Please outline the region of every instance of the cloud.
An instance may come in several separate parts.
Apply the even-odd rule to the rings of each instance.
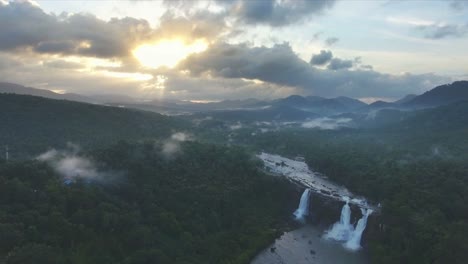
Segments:
[[[331,70],[336,70],[347,69],[353,67],[353,61],[351,60],[344,60],[337,58],[333,58],[328,65],[327,68]]]
[[[319,54],[314,54],[311,59],[310,62],[311,65],[315,65],[320,66],[329,65],[326,67],[330,70],[336,70],[347,69],[351,68],[356,64],[360,64],[361,62],[361,58],[357,57],[353,60],[345,60],[338,58],[333,58],[333,55],[331,51],[321,50]]]
[[[7,54],[4,54],[0,52],[0,70],[6,70],[17,68],[23,66],[23,63],[13,58]],[[0,78],[1,76],[1,71],[0,72]]]
[[[225,14],[230,18],[242,24],[254,25],[261,24],[276,27],[286,26],[292,24],[300,22],[304,20],[320,14],[334,5],[335,0],[316,0],[312,1],[306,0],[264,0],[260,1],[244,0],[214,0],[206,2],[205,9],[214,5],[222,9]],[[200,3],[190,0],[183,0],[169,1],[163,1],[168,7],[186,11],[186,13],[194,12],[192,11],[201,5]]]
[[[192,139],[192,136],[188,134],[182,132],[179,132],[175,133],[171,135],[171,139],[179,142],[187,141]]]
[[[373,70],[373,66],[371,65],[360,65],[360,69],[361,68],[365,70]]]
[[[466,8],[468,8],[468,2],[465,0],[452,0],[450,1],[450,5],[454,10],[458,11],[462,11]]]
[[[327,46],[331,46],[335,44],[339,41],[339,38],[335,37],[330,37],[326,39],[325,42]]]
[[[228,78],[212,76],[207,76],[207,74],[200,74],[198,75],[182,73],[177,69],[163,72],[157,70],[152,74],[162,74],[167,77],[164,90],[154,89],[155,93],[160,93],[161,98],[173,98],[181,100],[221,100],[229,98],[243,99],[252,98],[274,99],[298,93],[297,89],[293,87],[279,85],[274,83],[266,82],[262,82],[258,80],[237,78]]]
[[[417,27],[417,30],[423,33],[425,38],[432,39],[439,39],[453,37],[453,38],[457,38],[465,36],[468,32],[468,24],[466,25],[444,24],[433,24],[429,25],[422,25]]]
[[[166,2],[169,8],[159,20],[159,27],[153,28],[146,20],[127,17],[104,20],[90,14],[80,13],[64,13],[59,15],[45,12],[38,6],[22,1],[0,5],[0,79],[35,87],[90,95],[104,93],[136,95],[141,99],[152,99],[156,97],[195,100],[213,100],[254,97],[270,99],[296,94],[312,94],[326,96],[345,95],[355,97],[399,97],[403,94],[420,92],[451,80],[434,74],[386,74],[374,71],[370,65],[363,65],[346,59],[334,58],[331,52],[322,64],[315,62],[308,63],[299,58],[288,43],[266,47],[260,46],[254,47],[242,42],[246,36],[231,37],[241,31],[257,31],[259,40],[266,28],[286,26],[313,18],[331,7],[335,1],[308,1],[278,0],[264,1],[234,0],[230,1],[216,0],[198,2],[181,0]],[[179,38],[185,41],[204,39],[210,46],[206,52],[190,56],[175,69],[145,69],[130,52],[139,45],[155,43],[163,38]],[[168,77],[162,90],[157,83],[158,75]],[[90,59],[108,62],[95,64]],[[321,37],[317,33],[314,38]]]
[[[314,54],[311,59],[310,62],[310,64],[315,65],[324,65],[330,62],[330,61],[333,57],[333,55],[331,51],[321,50],[319,54]]]
[[[77,55],[106,58],[127,56],[136,43],[152,38],[153,31],[147,21],[128,17],[120,19],[114,18],[109,21],[104,21],[90,14],[68,14],[64,13],[59,16],[45,13],[41,8],[26,1],[11,2],[7,5],[0,5],[0,40],[0,50],[8,50],[29,49],[39,53]]]
[[[409,93],[419,93],[440,84],[450,82],[449,78],[438,76],[430,73],[416,75],[407,73],[398,75],[385,74],[370,70],[362,70],[358,69],[351,71],[346,69],[350,62],[342,61],[336,64],[342,68],[342,70],[319,69],[299,58],[293,51],[288,43],[277,44],[272,47],[252,47],[244,43],[236,44],[216,43],[204,52],[192,55],[180,63],[179,69],[190,71],[190,75],[197,76],[209,75],[213,78],[241,78],[253,80],[259,80],[282,86],[294,87],[301,90],[305,94],[311,94],[325,96],[338,96],[342,95],[354,97],[397,97]],[[334,66],[332,68],[341,68]]]
[[[312,1],[304,0],[291,0],[281,1],[273,0],[259,1],[241,0],[243,1],[236,1],[235,8],[230,12],[241,21],[247,24],[266,24],[274,27],[283,26],[299,22],[318,14],[331,7],[332,7],[335,1],[319,0]]]
[[[83,65],[79,63],[62,60],[51,60],[53,61],[49,61],[43,62],[43,65],[50,68],[67,69],[77,69],[84,68],[84,65]]]
[[[178,132],[173,134],[172,133],[171,137],[163,142],[162,147],[161,153],[167,158],[173,158],[175,154],[179,153],[181,150],[180,143],[186,141],[190,141],[194,138],[190,135],[182,132]]]
[[[313,34],[313,39],[316,40],[320,39],[320,36],[325,32],[322,31],[320,31]]]
[[[243,126],[241,122],[237,122],[236,124],[233,124],[228,127],[232,130],[237,130],[242,128]]]
[[[67,183],[72,183],[79,179],[90,181],[98,181],[103,182],[109,179],[110,174],[98,170],[93,161],[88,158],[79,155],[79,147],[70,143],[67,150],[60,151],[53,149],[46,152],[38,156],[36,159],[40,161],[48,163],[63,179]]]
[[[105,71],[97,71],[96,67],[90,66],[87,59],[77,58],[76,62],[72,61],[59,59],[41,54],[35,54],[19,55],[2,52],[0,52],[0,80],[43,89],[62,90],[69,92],[84,94],[89,95],[106,93],[119,94],[131,94],[135,95],[140,93],[141,80],[130,78],[118,78]],[[1,66],[5,63],[5,67]]]
[[[305,128],[317,128],[323,130],[335,130],[344,127],[349,127],[352,120],[351,118],[331,118],[323,117],[325,118],[320,118],[314,119],[310,121],[304,122],[301,126]]]
[[[185,40],[190,40],[205,39],[210,41],[220,36],[220,35],[229,33],[232,29],[227,26],[223,14],[217,14],[203,10],[199,10],[187,16],[177,16],[174,12],[168,11],[160,18],[160,25],[154,34],[159,38],[182,38]]]

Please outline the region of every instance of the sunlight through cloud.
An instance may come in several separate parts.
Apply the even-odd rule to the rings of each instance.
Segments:
[[[175,67],[180,61],[184,59],[191,54],[195,53],[199,53],[205,51],[208,46],[206,42],[200,40],[190,44],[187,44],[180,40],[165,40],[155,44],[145,44],[140,46],[133,51],[133,55],[138,59],[141,64],[147,67],[153,68],[157,68],[165,66],[171,68]]]

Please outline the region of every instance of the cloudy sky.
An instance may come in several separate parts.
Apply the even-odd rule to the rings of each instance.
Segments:
[[[11,1],[0,0],[0,80],[60,92],[71,92],[89,95],[98,94],[122,94],[140,99],[167,98],[203,101],[252,98],[270,99],[295,94],[331,97],[343,95],[370,101],[378,99],[390,100],[412,93],[419,94],[437,85],[468,78],[468,1],[370,1],[324,0],[307,1],[293,0],[216,0],[195,2],[191,0],[151,1]]]

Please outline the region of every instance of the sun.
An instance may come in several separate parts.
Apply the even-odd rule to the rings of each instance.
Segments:
[[[133,51],[133,54],[138,60],[141,64],[147,67],[154,68],[158,68],[163,66],[171,68],[175,67],[180,61],[184,59],[191,54],[196,53],[202,52],[206,50],[208,46],[205,41],[196,41],[190,44],[185,43],[180,40],[165,40],[154,44],[145,44],[138,47]]]

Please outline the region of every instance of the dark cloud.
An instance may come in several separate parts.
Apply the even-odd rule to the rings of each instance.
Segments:
[[[297,55],[293,52],[288,44],[280,44],[276,45],[272,48],[260,47],[250,47],[246,44],[232,45],[224,43],[217,43],[205,52],[193,55],[189,57],[184,61],[180,63],[180,68],[189,70],[194,75],[199,75],[208,71],[212,74],[219,77],[234,78],[258,79],[282,85],[290,85],[295,86],[300,84],[301,80],[294,81],[289,75],[296,75],[299,73],[307,72],[310,68],[306,62],[298,59]]]
[[[282,86],[296,87],[305,93],[326,96],[334,96],[343,95],[355,97],[397,97],[409,92],[419,93],[436,85],[449,82],[448,78],[437,76],[433,74],[424,74],[416,75],[410,74],[396,75],[384,74],[371,70],[355,70],[351,71],[346,69],[340,70],[318,69],[299,58],[288,44],[279,44],[272,47],[251,47],[245,44],[232,45],[224,43],[217,43],[203,53],[192,55],[180,64],[180,69],[189,70],[192,76],[202,76],[208,73],[211,77],[256,79]]]
[[[259,1],[243,0],[237,2],[232,12],[238,19],[247,24],[266,24],[272,26],[283,26],[295,23],[311,17],[311,15],[320,13],[334,5],[334,0],[316,0],[312,1],[306,0],[288,0],[284,1],[270,0]]]
[[[59,16],[45,13],[42,9],[27,2],[12,2],[7,5],[0,5],[0,51],[15,51],[23,49],[45,54],[52,54],[73,55],[106,58],[122,58],[131,56],[131,52],[138,44],[164,38],[180,38],[187,41],[191,41],[202,38],[210,40],[230,31],[224,20],[223,14],[216,14],[201,10],[191,13],[189,17],[176,15],[168,10],[160,19],[160,25],[157,29],[153,29],[146,20],[127,17],[121,19],[113,18],[108,22],[89,14],[63,14]]]
[[[31,49],[40,53],[47,53],[73,55],[80,55],[106,58],[127,56],[134,45],[141,41],[149,39],[154,35],[147,21],[133,18],[112,19],[108,22],[101,20],[90,14],[63,14],[59,16],[46,14],[42,9],[27,2],[11,2],[6,5],[0,5],[0,50]]]
[[[373,70],[373,66],[371,65],[362,65],[359,67],[365,70]]]
[[[419,31],[423,33],[425,38],[434,39],[439,39],[451,37],[462,37],[468,34],[468,25],[456,25],[452,24],[442,25],[435,24],[431,25],[427,25],[419,26],[417,28]]]
[[[325,42],[327,46],[331,46],[335,44],[339,41],[339,38],[335,37],[330,37],[326,39]]]
[[[74,53],[76,48],[77,44],[72,41],[45,41],[43,42],[39,42],[34,48],[35,51],[41,53],[55,53],[70,54]]]
[[[310,62],[310,64],[315,65],[324,65],[330,62],[333,57],[333,55],[331,51],[321,50],[319,54],[314,54],[311,59]]]
[[[332,70],[336,70],[347,69],[351,68],[356,64],[360,64],[361,62],[361,58],[357,57],[353,60],[346,60],[338,58],[333,58],[333,55],[331,51],[321,50],[319,54],[314,54],[311,59],[310,62],[311,65],[322,66],[327,65],[327,69]]]
[[[312,16],[312,15],[319,14],[334,5],[335,0],[263,0],[259,1],[249,0],[215,0],[207,2],[221,6],[229,16],[244,24],[262,24],[276,27],[280,27],[299,22]],[[191,12],[198,3],[192,0],[167,0],[163,2],[168,6],[172,8],[183,9]]]
[[[452,0],[450,1],[450,5],[454,10],[458,11],[462,11],[466,8],[468,8],[468,1],[464,0]]]
[[[353,61],[351,60],[345,60],[337,58],[333,58],[330,62],[327,67],[330,70],[335,70],[348,69],[353,67]]]

